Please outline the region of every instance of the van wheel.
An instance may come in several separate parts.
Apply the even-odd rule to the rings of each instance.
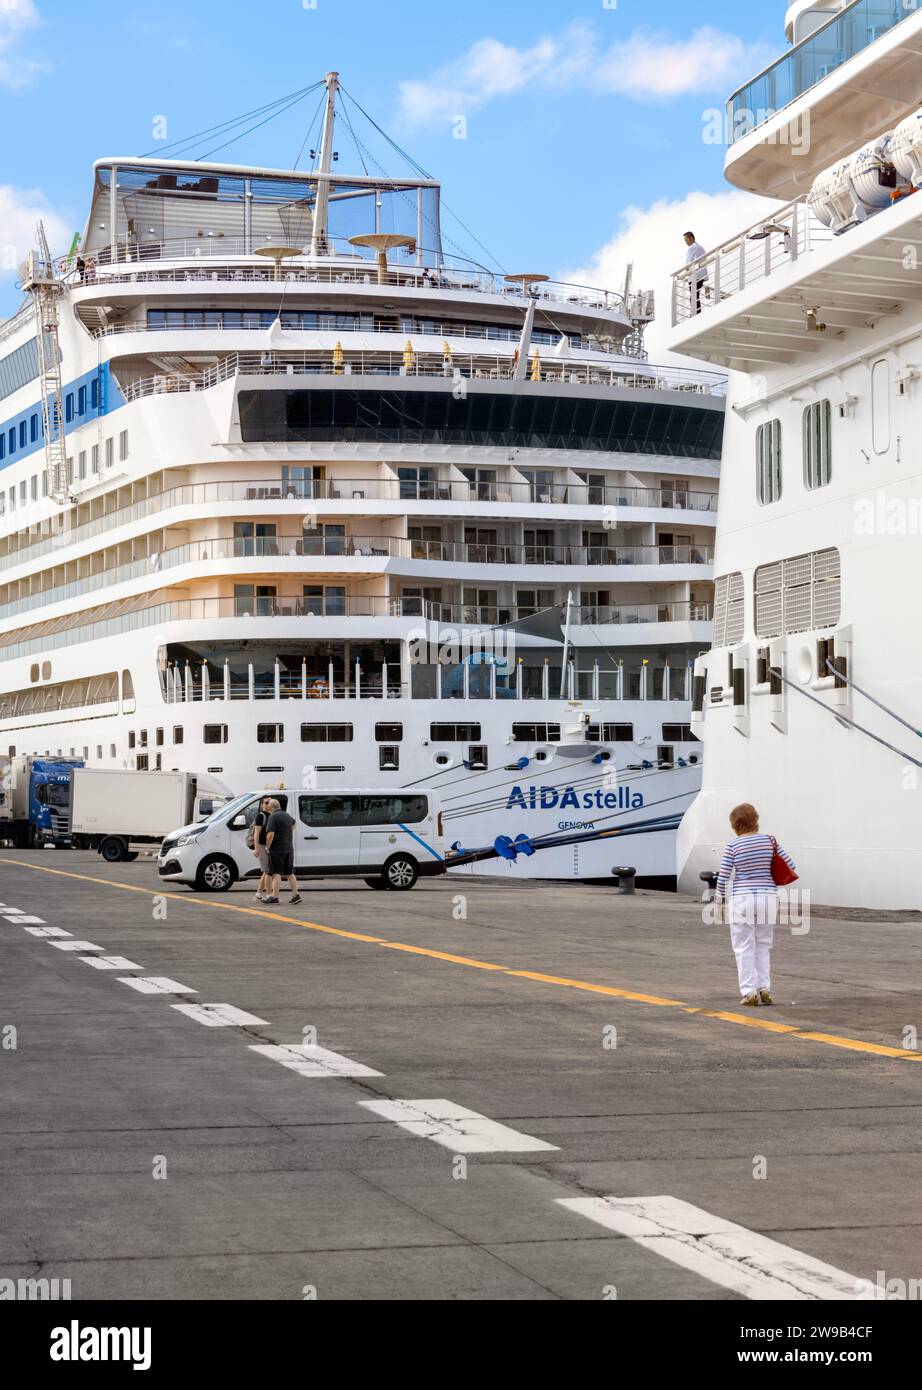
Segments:
[[[127,858],[127,851],[123,842],[117,838],[108,838],[103,840],[99,848],[99,852],[104,861],[110,863],[117,863]]]
[[[416,861],[409,856],[403,855],[397,855],[386,864],[384,872],[384,882],[387,889],[393,891],[405,891],[413,888],[418,878],[418,870]]]
[[[389,886],[383,877],[376,877],[372,878],[366,878],[364,881],[366,885],[375,890],[385,890]]]
[[[201,863],[197,871],[194,887],[198,891],[229,891],[236,878],[236,870],[230,861],[219,856],[212,856]]]

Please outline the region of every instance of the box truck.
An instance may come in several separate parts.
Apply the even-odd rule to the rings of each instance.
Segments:
[[[80,767],[72,771],[70,803],[70,837],[74,848],[95,848],[109,863],[137,858],[140,847],[157,844],[178,825],[201,821],[231,797],[230,791],[213,779],[186,772],[110,770]]]
[[[12,841],[18,849],[48,844],[62,846],[68,844],[71,777],[74,770],[83,768],[83,760],[22,755],[0,758],[0,838]]]

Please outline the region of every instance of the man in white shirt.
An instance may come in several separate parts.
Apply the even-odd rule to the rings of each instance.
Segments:
[[[704,249],[697,241],[693,232],[689,231],[684,234],[684,239],[687,247],[686,262],[687,272],[691,288],[691,296],[696,314],[701,313],[701,297],[702,285],[708,280],[708,271],[706,266],[696,264],[704,259],[707,254]]]

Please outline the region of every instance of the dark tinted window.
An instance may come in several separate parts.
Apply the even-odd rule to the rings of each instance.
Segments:
[[[417,823],[425,819],[428,814],[428,800],[425,795],[411,794],[398,794],[383,796],[371,796],[363,798],[363,815],[365,825],[410,824]]]
[[[323,441],[489,445],[507,448],[579,449],[717,459],[720,455],[724,411],[705,406],[677,405],[640,401],[548,396],[545,390],[535,394],[496,395],[471,389],[465,399],[456,399],[449,389],[437,392],[382,389],[377,391],[315,389],[239,392],[241,434],[244,442]]]
[[[316,827],[333,826],[359,826],[362,822],[362,811],[361,798],[355,795],[313,794],[299,796],[299,813],[301,821],[307,825]]]

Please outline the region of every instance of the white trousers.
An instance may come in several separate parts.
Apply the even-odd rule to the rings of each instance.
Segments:
[[[746,892],[733,894],[729,900],[729,917],[731,944],[736,958],[741,996],[745,997],[761,989],[770,990],[770,954],[773,942],[773,931],[778,915],[778,897],[776,892]]]

